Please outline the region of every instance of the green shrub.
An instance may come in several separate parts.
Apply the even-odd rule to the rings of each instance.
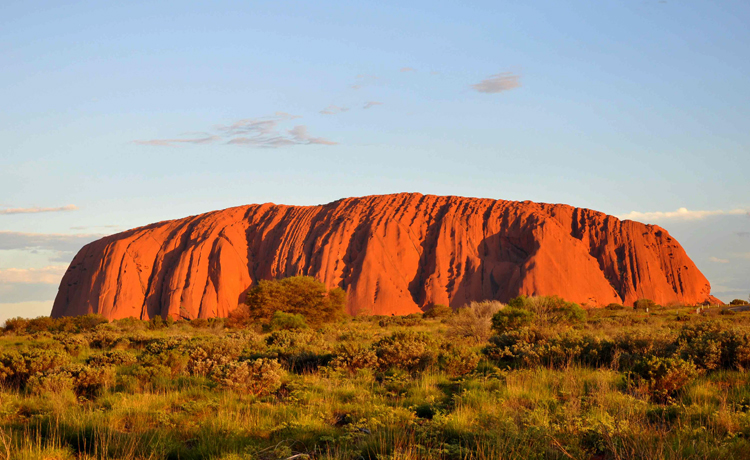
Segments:
[[[423,323],[423,314],[414,313],[414,314],[399,316],[381,316],[383,315],[370,316],[371,320],[377,320],[378,325],[383,328],[391,327],[394,326],[411,327],[419,325]]]
[[[255,395],[262,395],[275,392],[281,386],[282,373],[281,366],[276,360],[262,359],[242,362],[232,361],[216,368],[210,375],[211,379],[225,387],[235,389]]]
[[[702,369],[708,370],[712,370],[721,366],[722,362],[722,352],[721,327],[718,323],[709,321],[696,324],[683,326],[678,337],[678,341],[680,349],[680,354],[682,358],[693,363]]]
[[[209,326],[209,322],[207,319],[203,318],[195,318],[190,321],[190,326],[194,328],[205,328]]]
[[[516,330],[531,324],[534,318],[534,313],[523,308],[507,306],[495,314],[492,318],[492,329],[496,332],[501,334],[512,330]]]
[[[91,348],[101,349],[126,348],[130,345],[128,339],[117,333],[112,331],[98,330],[88,336],[89,344]]]
[[[456,313],[449,320],[448,336],[471,338],[479,342],[486,341],[490,336],[492,329],[492,317],[504,307],[502,303],[495,301],[484,301],[480,302],[473,302],[458,309]]]
[[[624,369],[630,369],[644,357],[650,356],[667,357],[674,355],[677,348],[673,338],[667,334],[654,332],[637,331],[626,331],[615,336],[614,341],[618,356],[618,364]]]
[[[48,350],[35,348],[20,351],[16,350],[9,350],[0,352],[0,383],[13,386],[17,388],[21,388],[25,386],[30,377],[36,374],[43,374],[60,368],[66,365],[70,362],[70,358],[67,354],[54,350]]]
[[[67,333],[59,335],[56,339],[58,342],[62,344],[66,352],[70,355],[76,357],[88,348],[88,342],[83,336],[79,335],[72,335]]]
[[[513,330],[491,337],[489,345],[483,349],[483,353],[490,359],[499,363],[517,366],[533,366],[541,363],[540,351],[542,346],[548,343],[548,337],[540,331],[532,328],[524,328],[517,330]]]
[[[224,365],[232,361],[237,360],[242,352],[242,343],[237,340],[215,340],[213,341],[207,341],[194,348],[189,354],[187,364],[187,370],[191,375],[202,376],[206,376],[213,372],[216,368]]]
[[[557,324],[562,322],[573,323],[584,321],[586,317],[585,311],[577,304],[572,302],[568,302],[558,296],[534,296],[530,297],[520,296],[513,300],[515,304],[520,304],[516,308],[522,308],[534,313],[538,324]]]
[[[722,331],[720,337],[722,345],[722,356],[721,360],[723,368],[728,369],[746,370],[750,369],[750,334],[745,331],[737,329],[731,329]]]
[[[743,305],[748,305],[748,301],[741,299],[733,299],[730,303],[730,305],[734,306]]]
[[[110,366],[98,367],[83,365],[72,365],[67,367],[63,370],[72,377],[76,394],[89,398],[93,398],[100,395],[103,391],[114,385],[115,381],[115,373],[114,368]]]
[[[160,355],[163,353],[176,350],[179,351],[187,350],[190,340],[186,337],[175,336],[173,337],[159,338],[146,340],[144,350],[146,354],[155,355]],[[235,343],[232,341],[228,341],[228,342]]]
[[[526,305],[528,298],[526,295],[520,295],[516,297],[509,300],[507,304],[509,307],[520,308],[524,308]]]
[[[692,363],[678,358],[662,358],[653,356],[643,359],[634,369],[634,373],[638,381],[646,386],[649,395],[654,402],[661,403],[669,403],[687,385],[697,376],[696,366]]]
[[[307,330],[282,330],[273,332],[266,337],[265,341],[270,350],[285,353],[299,351],[303,350],[324,349],[328,346],[323,335],[313,331]]]
[[[25,318],[20,317],[16,317],[7,319],[4,325],[3,330],[6,332],[10,332],[16,334],[25,334],[28,324],[29,320]]]
[[[48,374],[36,374],[28,379],[27,388],[30,393],[40,396],[44,396],[52,394],[61,394],[73,391],[75,386],[73,376],[67,372],[55,372]]]
[[[615,311],[624,309],[624,307],[622,304],[616,303],[611,303],[606,306],[605,307],[606,310]]]
[[[450,307],[442,304],[434,304],[426,310],[423,314],[423,318],[430,319],[438,319],[447,318],[452,315],[453,311]]]
[[[392,368],[402,369],[411,372],[423,371],[434,363],[436,358],[432,348],[432,342],[426,334],[407,331],[394,333],[381,339],[372,346],[378,359],[379,366],[383,371]]]
[[[276,311],[302,315],[309,324],[316,327],[324,323],[335,321],[343,316],[346,303],[346,293],[338,287],[328,291],[324,284],[314,278],[305,276],[295,276],[278,280],[262,280],[247,293],[245,304],[232,311],[228,320],[228,324],[234,327],[244,327],[256,323],[269,321]]]
[[[272,331],[281,330],[294,330],[307,329],[308,327],[304,316],[300,314],[286,313],[281,311],[274,312],[270,322],[270,328]]]
[[[373,349],[358,343],[347,342],[338,345],[334,352],[334,356],[330,364],[331,368],[347,370],[353,372],[365,368],[374,368],[378,363],[378,359],[377,355]]]
[[[156,363],[150,363],[147,365],[139,365],[134,367],[131,372],[142,388],[150,389],[154,389],[166,387],[173,377],[171,369],[167,366]],[[127,380],[122,378],[121,382],[127,386]]]
[[[457,346],[453,344],[443,344],[440,348],[437,361],[441,370],[452,377],[460,377],[468,374],[474,371],[479,363],[480,357],[469,349],[465,347]]]

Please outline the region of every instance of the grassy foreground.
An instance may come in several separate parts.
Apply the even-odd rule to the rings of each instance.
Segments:
[[[92,317],[76,320],[9,323],[0,343],[0,459],[161,459],[507,459],[605,459],[750,458],[750,379],[743,369],[750,364],[750,313],[718,316],[697,315],[694,308],[655,309],[647,313],[630,310],[591,310],[582,318],[552,318],[540,314],[522,324],[496,323],[494,332],[489,330],[490,317],[475,304],[473,314],[457,315],[351,318],[317,328],[267,331],[225,327],[223,320],[166,323],[125,320],[107,323]]]

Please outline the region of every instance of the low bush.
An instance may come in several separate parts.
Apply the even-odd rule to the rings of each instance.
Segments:
[[[373,346],[373,348],[378,359],[378,364],[382,371],[391,368],[395,368],[405,370],[411,372],[423,371],[434,363],[436,359],[432,341],[426,334],[409,331],[400,331],[383,338],[376,342]]]
[[[423,313],[423,318],[430,319],[441,319],[450,317],[453,313],[453,310],[449,306],[441,304],[434,304]]]
[[[215,368],[211,373],[210,378],[225,387],[235,389],[255,395],[263,395],[272,393],[279,389],[283,375],[280,364],[276,360],[262,359],[242,362],[232,361]]]
[[[123,349],[129,347],[129,340],[116,332],[103,330],[100,330],[93,333],[88,336],[89,346],[96,349],[108,349],[119,348]]]
[[[414,313],[409,315],[399,316],[386,316],[378,315],[369,317],[370,321],[377,321],[378,325],[383,328],[394,327],[392,326],[411,327],[421,325],[423,322],[423,314]]]
[[[84,351],[88,348],[88,342],[85,338],[80,335],[75,335],[67,333],[59,335],[55,340],[62,344],[66,352],[70,355],[74,357],[78,356]]]
[[[56,350],[48,350],[36,348],[22,350],[8,350],[0,352],[0,383],[18,388],[24,388],[30,377],[38,374],[43,374],[60,368],[66,365],[71,361],[69,356]]]
[[[535,322],[541,325],[546,325],[564,323],[577,323],[586,320],[586,314],[585,310],[575,303],[566,301],[558,296],[519,296],[510,301],[509,306],[527,310],[533,313],[536,319]]]
[[[523,308],[507,306],[495,314],[492,318],[492,328],[495,332],[500,334],[525,327],[531,324],[534,318],[534,313]]]
[[[275,311],[271,319],[269,326],[271,331],[282,330],[299,330],[308,328],[304,315],[298,314],[287,313],[280,311]]]
[[[480,360],[480,356],[467,348],[458,346],[451,344],[443,344],[440,348],[438,355],[437,361],[441,370],[451,377],[461,377],[473,372],[476,368]]]
[[[378,357],[375,351],[371,348],[357,343],[346,342],[338,345],[334,351],[334,356],[330,364],[331,368],[346,370],[353,372],[365,368],[373,368],[377,366],[378,362]]]
[[[492,318],[497,313],[505,306],[501,303],[496,301],[484,301],[480,302],[473,302],[458,309],[456,313],[449,319],[449,323],[448,335],[454,337],[460,337],[469,338],[479,342],[483,342],[487,340],[491,334],[492,330]]]
[[[694,364],[679,358],[662,358],[654,356],[643,359],[635,366],[633,374],[636,376],[636,382],[645,386],[649,395],[654,402],[661,403],[667,403],[673,400],[697,375],[697,371]]]
[[[73,378],[71,374],[67,372],[56,372],[48,374],[36,374],[28,379],[27,388],[30,393],[40,396],[44,396],[54,394],[61,394],[73,391],[75,387]]]

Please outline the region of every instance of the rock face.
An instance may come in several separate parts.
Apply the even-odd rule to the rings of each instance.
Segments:
[[[712,302],[709,283],[680,246],[664,229],[566,205],[413,194],[399,194],[344,199],[322,206],[248,205],[150,225],[109,236],[81,248],[62,280],[52,313],[52,317],[99,313],[111,319],[130,317],[147,319],[157,315],[188,318],[225,316],[244,300],[245,293],[256,280],[301,275],[315,276],[330,287],[339,286],[347,291],[349,313],[410,314],[436,303],[456,307],[473,300],[494,299],[505,301],[520,294],[556,295],[591,307],[616,302],[631,305],[639,298],[649,298],[661,304]]]

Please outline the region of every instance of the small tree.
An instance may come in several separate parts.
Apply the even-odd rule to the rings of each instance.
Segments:
[[[658,306],[653,300],[645,298],[635,300],[633,309],[638,310],[653,310]]]
[[[346,302],[346,293],[338,287],[328,291],[324,284],[312,277],[304,276],[295,276],[278,280],[262,280],[248,292],[245,303],[231,313],[229,324],[237,326],[242,326],[259,322],[269,322],[276,311],[302,315],[309,324],[316,326],[326,322],[335,321],[343,315]]]

